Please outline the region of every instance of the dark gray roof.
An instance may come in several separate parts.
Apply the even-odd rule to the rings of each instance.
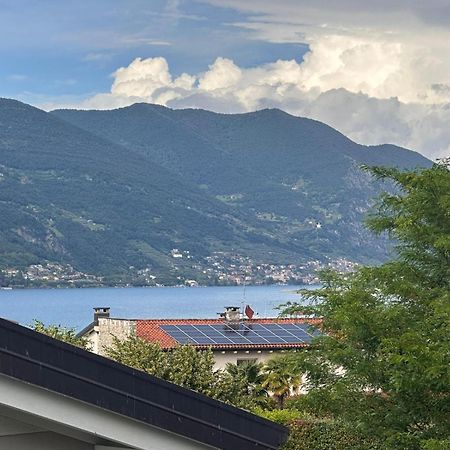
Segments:
[[[276,449],[287,439],[287,428],[221,402],[117,363],[111,360],[91,353],[0,318],[0,373],[49,390],[105,409],[220,449],[233,450],[255,450]]]

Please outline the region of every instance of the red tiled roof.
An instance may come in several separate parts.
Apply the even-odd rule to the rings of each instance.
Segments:
[[[136,320],[136,336],[149,341],[159,343],[162,349],[167,349],[174,348],[177,344],[176,340],[173,338],[160,327],[163,325],[215,325],[224,323],[223,319],[151,319],[147,320]],[[252,349],[291,348],[299,348],[307,346],[309,344],[300,343],[270,344],[226,344],[204,345],[195,345],[195,347],[200,348],[240,349]],[[321,323],[321,319],[303,318],[259,318],[257,319],[247,320],[245,324],[277,324],[288,323],[318,325]]]

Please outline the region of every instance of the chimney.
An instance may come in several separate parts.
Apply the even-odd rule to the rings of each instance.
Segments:
[[[94,307],[94,325],[98,325],[98,319],[101,318],[109,318],[110,316],[110,307]]]
[[[235,306],[226,306],[224,312],[220,314],[220,317],[224,319],[224,330],[235,330],[239,329],[239,326],[241,322],[241,317],[240,308]]]

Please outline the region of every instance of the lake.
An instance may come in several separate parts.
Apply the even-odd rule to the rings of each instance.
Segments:
[[[93,317],[93,306],[111,306],[111,317],[127,318],[214,318],[227,306],[241,306],[249,303],[260,317],[277,316],[279,311],[274,309],[280,304],[290,301],[300,301],[301,297],[294,291],[301,288],[313,289],[313,286],[285,286],[273,285],[265,286],[210,287],[187,288],[171,287],[92,288],[74,289],[38,289],[16,290],[0,290],[0,317],[16,321],[24,325],[31,324],[35,318],[47,324],[58,324],[79,330],[91,322]]]

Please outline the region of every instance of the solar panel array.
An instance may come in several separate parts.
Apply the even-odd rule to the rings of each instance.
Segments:
[[[318,334],[317,330],[312,330],[309,324],[280,323],[262,324],[248,324],[244,323],[239,325],[236,329],[233,326],[225,324],[215,324],[211,325],[199,324],[162,325],[161,328],[164,331],[180,344],[188,344],[209,346],[226,345],[273,345],[273,346],[289,344],[306,344],[310,343],[312,338]]]

